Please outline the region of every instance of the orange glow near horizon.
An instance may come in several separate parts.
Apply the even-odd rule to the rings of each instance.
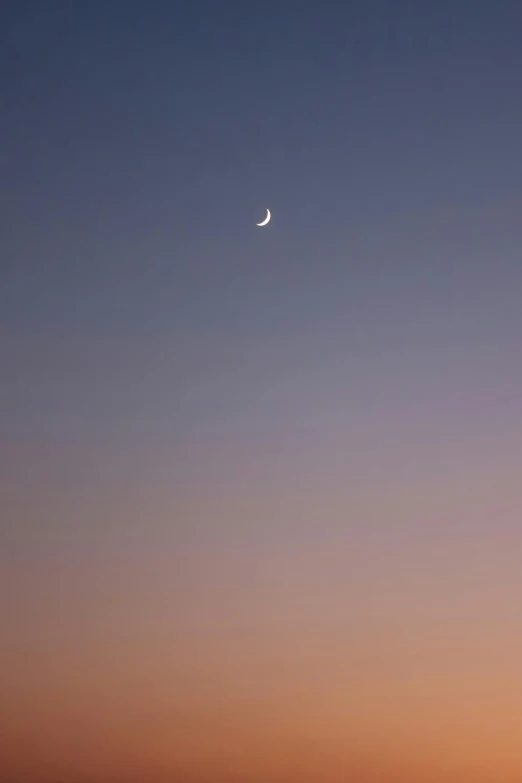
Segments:
[[[25,769],[26,780],[51,780],[54,775],[89,780],[137,780],[144,775],[153,780],[282,781],[320,780],[337,783],[352,775],[361,783],[388,780],[406,783],[422,780],[514,782],[522,767],[518,741],[522,692],[517,674],[522,652],[522,634],[513,597],[519,577],[516,528],[502,543],[486,534],[471,536],[463,520],[477,508],[488,508],[502,491],[502,510],[514,518],[516,497],[508,463],[497,463],[497,473],[486,472],[474,497],[471,506],[451,493],[452,477],[412,480],[406,497],[381,487],[375,498],[387,497],[386,510],[362,488],[351,491],[351,505],[372,524],[365,529],[330,525],[316,542],[316,529],[307,522],[307,488],[291,501],[277,489],[264,495],[273,512],[268,527],[235,536],[249,503],[235,495],[207,498],[213,525],[229,531],[226,540],[185,548],[181,558],[166,523],[155,539],[126,536],[108,525],[103,548],[93,546],[89,554],[62,560],[58,544],[46,567],[34,570],[27,582],[16,576],[32,548],[26,543],[11,562],[11,645],[7,644],[4,664],[10,673],[2,731],[9,747],[3,762],[5,771]],[[430,491],[437,514],[437,496],[453,504],[453,526],[447,517],[428,539],[425,529],[416,533],[413,521]],[[334,521],[347,501],[346,491],[339,486],[322,507],[323,520]],[[137,504],[121,511],[131,529],[145,510]],[[265,548],[262,540],[268,529],[272,538],[279,519],[279,545]],[[437,542],[452,529],[451,548]],[[157,508],[169,507],[165,493]]]

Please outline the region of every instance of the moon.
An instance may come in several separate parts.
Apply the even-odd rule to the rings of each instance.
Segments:
[[[256,224],[258,226],[265,226],[269,222],[271,218],[271,214],[269,209],[266,209],[267,213],[265,220],[260,223]]]

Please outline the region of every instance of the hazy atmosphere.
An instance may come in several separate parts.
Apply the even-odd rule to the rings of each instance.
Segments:
[[[2,224],[0,243],[0,780],[6,783],[517,783],[522,779],[522,417],[522,4],[514,1],[266,0],[31,2],[6,2],[0,16]]]

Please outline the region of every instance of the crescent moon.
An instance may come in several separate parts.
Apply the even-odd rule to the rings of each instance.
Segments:
[[[256,224],[258,226],[265,226],[270,221],[271,217],[270,209],[269,211],[267,208],[267,215],[265,219],[265,220],[260,223]]]

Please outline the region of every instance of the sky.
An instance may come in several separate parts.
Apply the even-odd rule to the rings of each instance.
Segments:
[[[521,466],[522,456],[522,101],[522,7],[518,2],[369,0],[103,2],[19,1],[4,3],[0,25],[3,118],[0,128],[2,227],[0,242],[0,779],[8,783],[312,783],[513,783],[522,779]],[[268,207],[273,219],[258,229]]]

